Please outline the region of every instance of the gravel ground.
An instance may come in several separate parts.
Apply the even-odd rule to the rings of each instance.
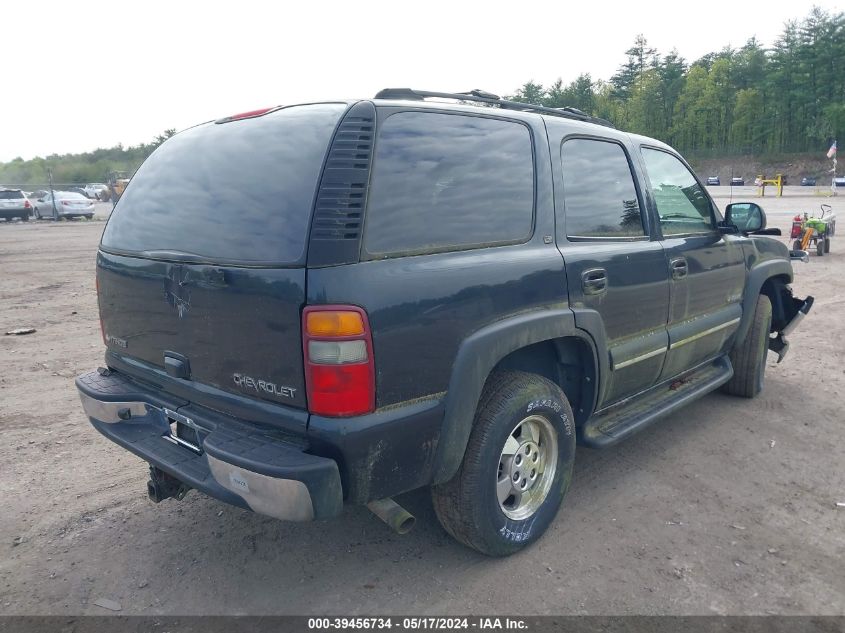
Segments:
[[[556,522],[538,545],[507,560],[490,560],[452,542],[437,524],[427,495],[423,490],[398,499],[418,517],[416,530],[402,537],[393,534],[364,508],[348,508],[337,521],[290,525],[230,507],[194,492],[184,500],[152,505],[145,496],[146,465],[98,435],[83,417],[73,384],[75,375],[103,363],[94,286],[94,255],[103,222],[0,223],[0,330],[34,326],[34,335],[0,337],[0,493],[0,614],[163,614],[371,614],[375,613],[650,614],[845,614],[845,507],[845,448],[843,402],[845,391],[845,244],[835,238],[831,255],[796,264],[796,294],[817,296],[814,310],[793,338],[791,353],[780,366],[770,356],[765,390],[755,401],[711,394],[616,447],[602,451],[579,450],[572,489]],[[788,198],[763,200],[772,224],[785,228],[794,212],[817,209],[823,199],[790,191]],[[832,198],[845,230],[845,204]],[[727,202],[721,191],[714,191],[720,204]]]

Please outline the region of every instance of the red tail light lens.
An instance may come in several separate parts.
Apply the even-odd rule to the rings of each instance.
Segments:
[[[25,200],[24,207],[24,208],[28,209],[31,208],[31,204],[30,204],[29,200]]]
[[[371,334],[366,313],[356,306],[329,305],[325,306],[309,306],[304,309],[302,323],[306,387],[309,409],[311,413],[332,417],[346,417],[372,412],[375,408],[375,393],[374,362]]]

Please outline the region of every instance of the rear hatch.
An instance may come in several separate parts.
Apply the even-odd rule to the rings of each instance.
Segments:
[[[149,377],[149,369],[163,371],[178,379],[178,387],[193,386],[193,401],[219,403],[229,394],[302,408],[306,407],[301,345],[300,312],[305,299],[305,267],[307,238],[314,195],[332,133],[346,106],[342,104],[316,104],[284,108],[256,117],[200,125],[174,136],[156,150],[137,172],[112,213],[99,248],[97,274],[103,334],[110,351],[122,358],[121,368]],[[164,389],[177,384],[165,379]]]
[[[21,209],[25,207],[26,198],[21,190],[0,190],[0,209]]]

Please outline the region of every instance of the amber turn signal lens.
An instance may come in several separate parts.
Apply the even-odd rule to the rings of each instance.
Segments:
[[[358,312],[348,311],[327,311],[314,311],[306,313],[306,331],[310,336],[321,337],[333,337],[362,335],[365,331],[362,317]]]

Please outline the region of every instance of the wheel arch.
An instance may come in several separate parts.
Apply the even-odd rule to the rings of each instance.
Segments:
[[[535,313],[515,316],[489,325],[474,333],[461,344],[453,366],[446,398],[446,407],[435,459],[433,483],[442,483],[449,480],[457,471],[463,458],[472,428],[475,413],[482,391],[491,373],[499,369],[519,370],[541,375],[560,385],[573,407],[577,424],[590,415],[595,406],[599,367],[595,345],[588,333],[575,326],[574,314],[568,309],[553,309]]]
[[[733,340],[742,340],[747,334],[750,328],[756,305],[757,297],[762,293],[767,295],[773,302],[774,307],[777,294],[777,288],[791,283],[793,276],[792,266],[788,260],[771,260],[759,264],[749,271],[742,300],[742,315],[739,327]]]

